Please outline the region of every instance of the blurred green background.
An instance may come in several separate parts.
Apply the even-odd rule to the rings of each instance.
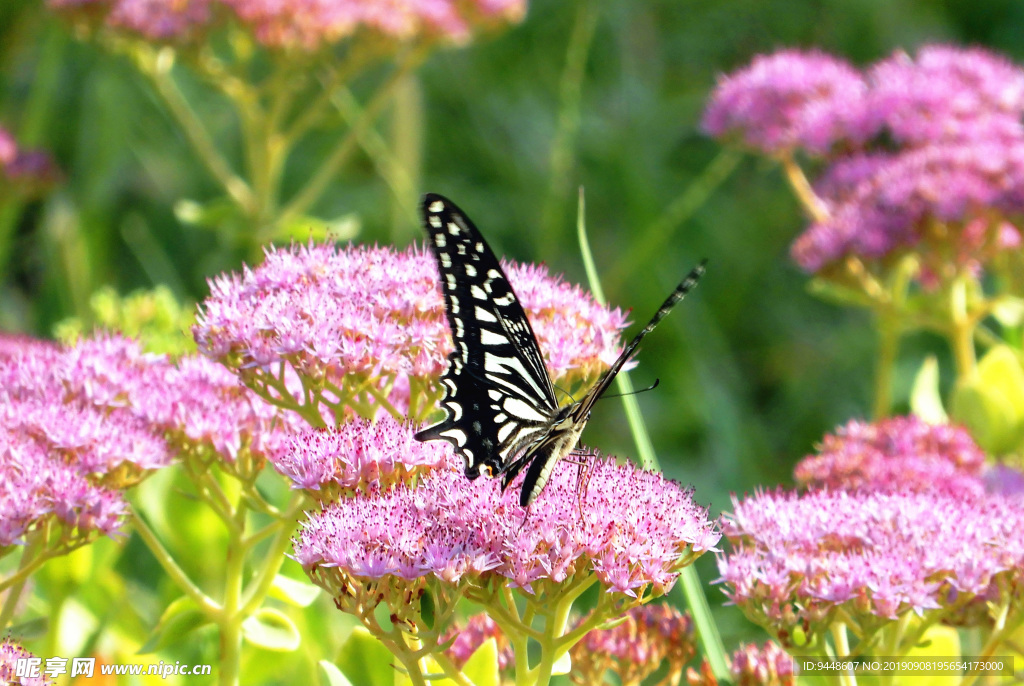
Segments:
[[[673,478],[691,483],[714,514],[729,508],[729,493],[790,482],[792,466],[827,430],[868,412],[874,345],[867,314],[821,302],[806,291],[807,279],[788,258],[788,245],[805,224],[776,167],[748,156],[736,156],[699,132],[699,118],[718,74],[743,66],[756,54],[787,47],[816,47],[861,65],[930,42],[984,45],[1017,61],[1024,61],[1024,4],[1013,0],[900,0],[582,1],[533,0],[524,23],[466,46],[435,51],[401,95],[402,109],[389,111],[376,125],[381,136],[399,147],[415,189],[397,198],[364,151],[352,157],[314,211],[320,217],[354,214],[362,227],[356,241],[404,244],[421,240],[413,215],[419,192],[434,191],[450,196],[474,219],[499,254],[521,261],[541,261],[578,284],[585,278],[575,236],[576,188],[585,187],[590,238],[607,297],[643,322],[697,259],[708,257],[708,272],[697,291],[646,341],[633,378],[639,387],[661,378],[660,388],[639,398],[663,467]],[[208,277],[239,267],[248,254],[238,241],[179,220],[173,208],[183,200],[207,202],[221,193],[129,60],[81,40],[37,0],[0,0],[0,121],[25,144],[50,150],[65,178],[47,197],[17,207],[12,256],[0,282],[0,328],[46,336],[66,316],[90,317],[89,294],[108,285],[123,293],[164,284],[182,300],[202,300]],[[229,155],[238,140],[236,125],[218,97],[182,72],[182,89]],[[623,456],[635,453],[619,404],[602,402],[585,437],[587,443]],[[308,177],[333,136],[317,133],[288,161],[283,184],[286,194]],[[924,349],[946,356],[942,343],[922,335],[907,342],[896,397],[902,405]],[[365,96],[380,79],[371,71],[353,84],[355,96]],[[710,556],[700,561],[703,579],[716,577]],[[735,645],[726,625],[726,645]]]

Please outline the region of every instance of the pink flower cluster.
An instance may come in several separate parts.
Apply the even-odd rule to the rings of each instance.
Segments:
[[[163,356],[144,353],[137,342],[119,337],[101,337],[82,341],[67,353],[67,364],[60,374],[69,387],[80,386],[82,394],[95,403],[106,406],[124,406],[146,423],[167,435],[178,448],[186,451],[213,450],[223,461],[234,462],[242,450],[260,459],[277,458],[287,450],[292,433],[306,426],[299,418],[264,401],[240,383],[236,376],[211,360],[197,355],[187,356],[173,362]]]
[[[0,491],[6,495],[0,500],[0,547],[18,542],[34,524],[54,515],[83,538],[93,531],[110,534],[118,528],[127,509],[116,488],[122,485],[128,471],[136,473],[166,465],[170,458],[165,442],[143,421],[123,408],[97,406],[66,388],[58,375],[67,354],[58,347],[29,339],[6,337],[0,349]]]
[[[9,638],[4,638],[0,643],[0,683],[15,686],[49,686],[54,682],[44,676],[34,677],[25,677],[17,676],[17,664],[19,660],[35,658],[32,654]]]
[[[474,653],[489,639],[494,639],[498,650],[498,669],[503,672],[512,666],[514,659],[514,652],[511,644],[493,619],[483,612],[470,617],[464,626],[453,627],[442,639],[442,643],[452,639],[452,642],[446,652],[458,668],[462,668]]]
[[[95,0],[47,0],[50,8],[95,25],[100,25],[155,41],[186,42],[197,39],[230,17],[238,22],[265,47],[313,52],[350,37],[360,31],[366,31],[399,41],[428,37],[459,41],[467,39],[474,29],[520,20],[525,12],[525,0],[474,0],[467,2],[452,0]]]
[[[693,620],[672,606],[662,604],[649,604],[628,610],[622,622],[610,629],[599,629],[591,631],[570,650],[575,683],[585,684],[606,683],[605,672],[610,669],[623,684],[639,684],[648,676],[667,664],[669,672],[666,683],[675,683],[682,674],[683,667],[696,653]]]
[[[293,482],[293,487],[318,492],[323,501],[335,500],[341,488],[347,493],[378,491],[399,482],[408,482],[412,475],[447,465],[449,449],[438,442],[420,442],[413,439],[413,427],[384,414],[375,421],[356,418],[336,428],[320,429],[300,433],[291,439],[289,449],[274,459],[274,467]]]
[[[854,420],[824,438],[817,454],[805,457],[795,468],[795,476],[799,484],[818,488],[880,490],[938,490],[968,496],[978,496],[985,491],[983,476],[985,455],[965,430],[957,426],[929,424],[913,416],[888,418],[872,424]]]
[[[957,262],[974,266],[1022,243],[1019,229],[1011,223],[1024,207],[1024,70],[1005,59],[983,50],[934,45],[923,47],[914,59],[900,52],[861,73],[839,60],[814,52],[785,51],[756,58],[750,66],[724,78],[712,96],[704,118],[704,128],[715,137],[737,134],[750,146],[768,155],[787,154],[797,148],[824,158],[828,165],[815,188],[829,215],[815,222],[792,246],[793,257],[808,272],[820,272],[849,254],[875,259],[924,244],[952,245]]]
[[[298,377],[317,387],[334,386],[336,395],[349,396],[365,393],[368,385],[400,407],[408,402],[410,383],[420,388],[436,381],[447,365],[446,357],[452,349],[433,258],[417,249],[399,252],[389,248],[310,245],[268,250],[265,261],[257,267],[213,279],[209,298],[202,305],[194,331],[200,351],[236,370],[253,386],[275,385],[275,392],[290,394],[298,406],[308,401]],[[548,275],[542,268],[509,264],[506,270],[529,317],[554,377],[593,378],[616,357],[619,347],[618,332],[626,325],[625,315],[617,309],[604,308],[580,290]]]
[[[834,611],[842,606],[848,620],[893,619],[907,612],[954,612],[976,598],[1000,599],[999,589],[1021,583],[1024,566],[1024,504],[1019,499],[993,495],[974,497],[934,490],[925,492],[813,491],[801,495],[780,491],[734,500],[734,512],[723,520],[723,531],[733,545],[733,551],[719,557],[719,567],[728,597],[755,622],[774,632],[785,645],[795,626],[809,634],[826,628]]]
[[[737,686],[794,686],[797,682],[794,671],[794,659],[775,642],[767,641],[762,645],[752,643],[742,644],[731,656],[729,665],[733,683]],[[699,671],[692,668],[687,670],[687,681],[690,686],[717,686],[718,682],[713,673],[706,658],[702,663]]]
[[[757,56],[749,66],[721,78],[704,113],[702,128],[714,137],[739,136],[745,145],[769,154],[799,147],[818,153],[825,153],[838,141],[847,140],[860,144],[875,133],[877,126],[864,105],[868,89],[865,78],[848,63],[817,51],[804,52],[785,50],[774,54]]]
[[[452,584],[498,576],[532,593],[532,585],[543,580],[561,582],[578,573],[594,573],[607,589],[632,596],[648,587],[657,592],[667,591],[690,556],[713,548],[720,538],[705,510],[693,504],[692,492],[657,474],[596,457],[591,463],[588,488],[582,493],[577,490],[577,467],[563,462],[556,467],[546,488],[526,512],[518,504],[518,479],[504,495],[497,480],[468,481],[453,457],[448,467],[427,473],[415,487],[402,485],[378,495],[353,497],[328,505],[305,522],[295,544],[296,559],[308,570],[327,577],[339,577],[330,587],[347,588],[350,579],[369,580],[390,576],[409,580],[431,575]]]

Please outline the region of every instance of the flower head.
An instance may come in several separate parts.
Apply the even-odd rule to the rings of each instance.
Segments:
[[[500,671],[504,671],[512,665],[514,658],[514,653],[510,642],[492,618],[483,612],[470,617],[464,626],[453,627],[444,637],[443,642],[453,640],[446,652],[460,670],[475,652],[488,640],[495,639],[498,651],[498,666]]]
[[[1008,584],[1019,583],[1024,564],[1024,542],[1018,534],[1024,524],[1024,507],[1019,500],[993,495],[974,497],[939,491],[918,492],[814,491],[801,495],[777,491],[734,501],[734,512],[723,521],[724,532],[733,544],[733,551],[719,557],[719,567],[728,596],[755,622],[773,631],[785,645],[797,626],[809,635],[823,630],[839,607],[854,621],[893,619],[908,612],[951,612]]]
[[[250,384],[259,386],[297,406],[306,402],[300,378],[328,391],[322,405],[337,414],[341,404],[376,406],[383,401],[398,407],[419,403],[419,413],[434,406],[433,397],[424,399],[411,392],[434,384],[446,366],[451,345],[433,259],[416,248],[401,252],[385,248],[308,245],[268,250],[264,264],[241,273],[219,277],[211,283],[211,296],[203,303],[194,332],[200,351],[236,370]],[[623,313],[600,306],[582,291],[546,274],[541,268],[508,264],[506,270],[529,317],[553,376],[578,380],[592,378],[615,357],[619,346],[617,332],[626,324]]]
[[[274,460],[274,466],[293,482],[293,487],[318,492],[321,499],[327,501],[336,499],[339,487],[349,494],[358,491],[376,491],[399,482],[408,482],[412,476],[424,471],[447,465],[448,451],[438,442],[420,442],[413,439],[411,426],[397,421],[385,413],[375,421],[356,418],[336,428],[311,430],[294,436],[290,442],[290,448]]]
[[[896,490],[940,490],[968,495],[979,495],[985,490],[982,478],[985,456],[966,430],[955,426],[929,424],[913,416],[888,418],[872,424],[854,420],[824,438],[817,454],[805,457],[795,468],[796,479],[802,485],[837,489]]]
[[[48,686],[54,682],[42,675],[35,677],[18,676],[18,660],[38,659],[10,638],[8,637],[0,641],[0,683],[16,686]],[[41,675],[42,661],[39,659],[39,671]]]
[[[1024,114],[1024,70],[1003,57],[982,49],[929,44],[921,48],[914,59],[901,51],[874,66],[869,73],[871,108],[876,111],[894,140],[904,145],[970,140],[979,137],[992,141],[1019,141],[1024,135],[1021,119]]]
[[[662,604],[649,604],[631,609],[617,625],[610,629],[594,629],[570,651],[576,684],[604,683],[605,670],[609,669],[618,676],[621,682],[637,684],[667,663],[670,675],[682,673],[683,665],[693,657],[696,651],[693,621],[689,616],[668,605]]]
[[[463,578],[505,577],[512,585],[531,591],[538,582],[549,580],[559,583],[578,573],[594,573],[608,590],[634,596],[647,587],[659,593],[667,590],[691,555],[710,549],[720,540],[704,510],[693,503],[692,493],[659,475],[601,458],[592,461],[587,491],[578,493],[575,467],[563,462],[556,466],[548,485],[527,512],[518,506],[517,481],[510,486],[513,493],[502,494],[497,481],[468,481],[452,457],[448,467],[427,473],[416,486],[401,485],[380,494],[343,499],[308,517],[295,543],[296,559],[337,594],[354,584],[390,576],[410,580],[430,575],[448,583],[457,583]]]
[[[878,129],[866,107],[867,86],[862,75],[845,62],[817,51],[805,52],[786,50],[756,57],[750,65],[720,79],[705,111],[702,126],[710,135],[720,138],[734,133],[747,145],[770,155],[800,146],[814,153],[825,153],[836,143],[845,140],[863,142]]]
[[[863,172],[847,177],[848,184],[831,175],[821,190],[830,209],[830,217],[815,223],[794,242],[791,250],[795,261],[808,272],[818,271],[850,254],[873,259],[883,258],[900,250],[919,249],[926,251],[935,243],[935,252],[945,256],[952,244],[954,261],[971,265],[987,261],[999,252],[1021,245],[1020,231],[1004,219],[992,218],[993,210],[1007,216],[1024,211],[1024,137],[1011,141],[981,139],[931,145],[888,155],[876,155],[856,159]]]
[[[423,37],[455,41],[465,41],[474,29],[520,20],[525,12],[525,0],[473,0],[469,3],[448,0],[175,0],[49,0],[50,7],[92,26],[97,26],[159,42],[185,43],[196,40],[218,26],[230,15],[262,45],[269,48],[313,53],[364,31],[397,41],[408,41]]]

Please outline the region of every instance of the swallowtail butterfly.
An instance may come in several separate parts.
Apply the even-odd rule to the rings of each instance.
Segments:
[[[704,261],[694,268],[582,399],[560,408],[532,327],[498,260],[469,218],[449,200],[437,194],[426,194],[422,201],[423,222],[439,266],[447,316],[456,349],[448,357],[449,366],[441,379],[446,394],[441,404],[448,414],[445,420],[414,435],[420,441],[442,439],[451,443],[464,460],[466,477],[473,480],[483,472],[491,477],[501,474],[503,491],[521,470],[527,469],[519,501],[526,508],[543,489],[555,464],[575,448],[593,407],[637,349],[640,342],[696,284],[704,271]]]

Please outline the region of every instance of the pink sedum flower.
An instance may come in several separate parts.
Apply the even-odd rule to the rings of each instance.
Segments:
[[[446,465],[449,453],[448,447],[436,442],[422,442],[412,439],[413,427],[406,423],[397,421],[385,413],[375,421],[356,418],[336,428],[307,431],[292,437],[289,449],[273,462],[276,469],[293,482],[292,487],[317,492],[322,500],[333,500],[342,492],[349,495],[355,492],[378,491],[399,482],[408,482],[413,475]]]
[[[948,425],[931,425],[913,416],[891,418],[869,423],[854,420],[823,439],[817,455],[807,456],[795,468],[796,482],[810,487],[854,490],[936,490],[976,497],[986,491],[983,479],[985,456],[964,428]]]
[[[525,0],[472,0],[468,2],[453,0],[47,0],[50,8],[97,26],[159,42],[192,43],[220,25],[227,16],[231,16],[262,45],[267,48],[311,52],[323,49],[365,31],[396,41],[409,41],[422,38],[438,38],[451,41],[466,41],[474,30],[519,21],[525,13]]]
[[[817,51],[784,50],[773,54],[756,57],[749,66],[720,78],[704,113],[702,128],[714,137],[737,136],[746,145],[767,154],[774,154],[801,147],[813,153],[823,154],[839,141],[863,142],[878,129],[866,106],[867,86],[862,75],[845,62]]]
[[[789,686],[796,684],[793,658],[776,643],[772,641],[766,641],[762,646],[752,643],[744,644],[732,654],[730,661],[730,671],[734,678],[733,683],[737,686],[760,686],[764,685]]]
[[[35,195],[51,186],[60,179],[61,175],[50,155],[41,150],[27,149],[19,145],[13,135],[4,127],[0,125],[0,192],[7,187],[11,187],[25,195]]]
[[[445,651],[460,670],[477,650],[489,639],[494,639],[498,650],[498,665],[499,671],[504,672],[513,666],[514,652],[509,641],[493,619],[484,613],[471,616],[464,626],[453,627],[443,638],[442,643],[454,639],[449,648]]]
[[[400,252],[387,248],[349,246],[345,248],[311,244],[268,250],[263,265],[239,273],[221,276],[211,282],[211,294],[201,307],[194,333],[201,352],[237,371],[247,383],[282,397],[282,405],[300,407],[310,401],[298,379],[328,389],[318,411],[335,415],[324,424],[340,424],[346,403],[376,408],[382,398],[402,410],[410,401],[410,390],[433,386],[446,367],[451,345],[433,258],[416,248]],[[619,348],[618,333],[626,323],[623,312],[602,307],[580,290],[548,275],[542,268],[509,264],[506,269],[532,324],[553,376],[571,381],[596,377],[616,356]],[[420,412],[434,407],[434,397],[411,397]]]
[[[660,593],[671,587],[680,570],[693,555],[713,548],[720,538],[705,510],[694,505],[692,492],[658,475],[606,459],[594,459],[586,493],[577,493],[577,469],[563,461],[557,466],[548,485],[526,513],[518,504],[517,479],[504,495],[497,480],[468,481],[452,457],[448,468],[427,473],[416,487],[402,485],[381,494],[341,500],[308,517],[295,543],[296,559],[331,588],[347,588],[348,579],[379,579],[388,575],[408,580],[431,576],[453,585],[470,578],[476,583],[490,577],[503,577],[509,584],[532,592],[534,584],[548,580],[559,583],[578,573],[594,573],[607,590],[634,596],[648,588]]]
[[[872,67],[869,73],[871,108],[878,112],[894,141],[906,145],[969,140],[980,136],[992,141],[1019,141],[1024,134],[1021,119],[1024,114],[1024,70],[1003,57],[983,49],[941,45],[927,45],[920,49],[914,59],[902,51]]]
[[[920,492],[814,491],[801,495],[779,491],[734,500],[734,513],[725,518],[722,526],[734,549],[719,557],[719,570],[728,595],[752,620],[776,634],[785,646],[795,626],[809,634],[826,628],[833,613],[841,608],[853,622],[896,618],[908,612],[954,612],[978,597],[999,597],[999,589],[1019,583],[1024,564],[1024,542],[1018,533],[1024,526],[1024,505],[1019,500],[993,495],[974,497],[939,491]]]
[[[675,608],[664,604],[648,604],[628,610],[622,621],[612,628],[591,630],[570,652],[573,666],[573,682],[579,684],[606,683],[605,672],[610,669],[625,684],[640,684],[648,676],[667,663],[668,669],[667,683],[677,683],[684,666],[696,653],[693,619]]]
[[[19,660],[37,659],[34,655],[15,642],[8,636],[0,642],[0,683],[16,686],[50,686],[54,682],[41,674],[45,664],[41,659],[38,663],[38,671],[41,676],[33,677],[17,676]]]

